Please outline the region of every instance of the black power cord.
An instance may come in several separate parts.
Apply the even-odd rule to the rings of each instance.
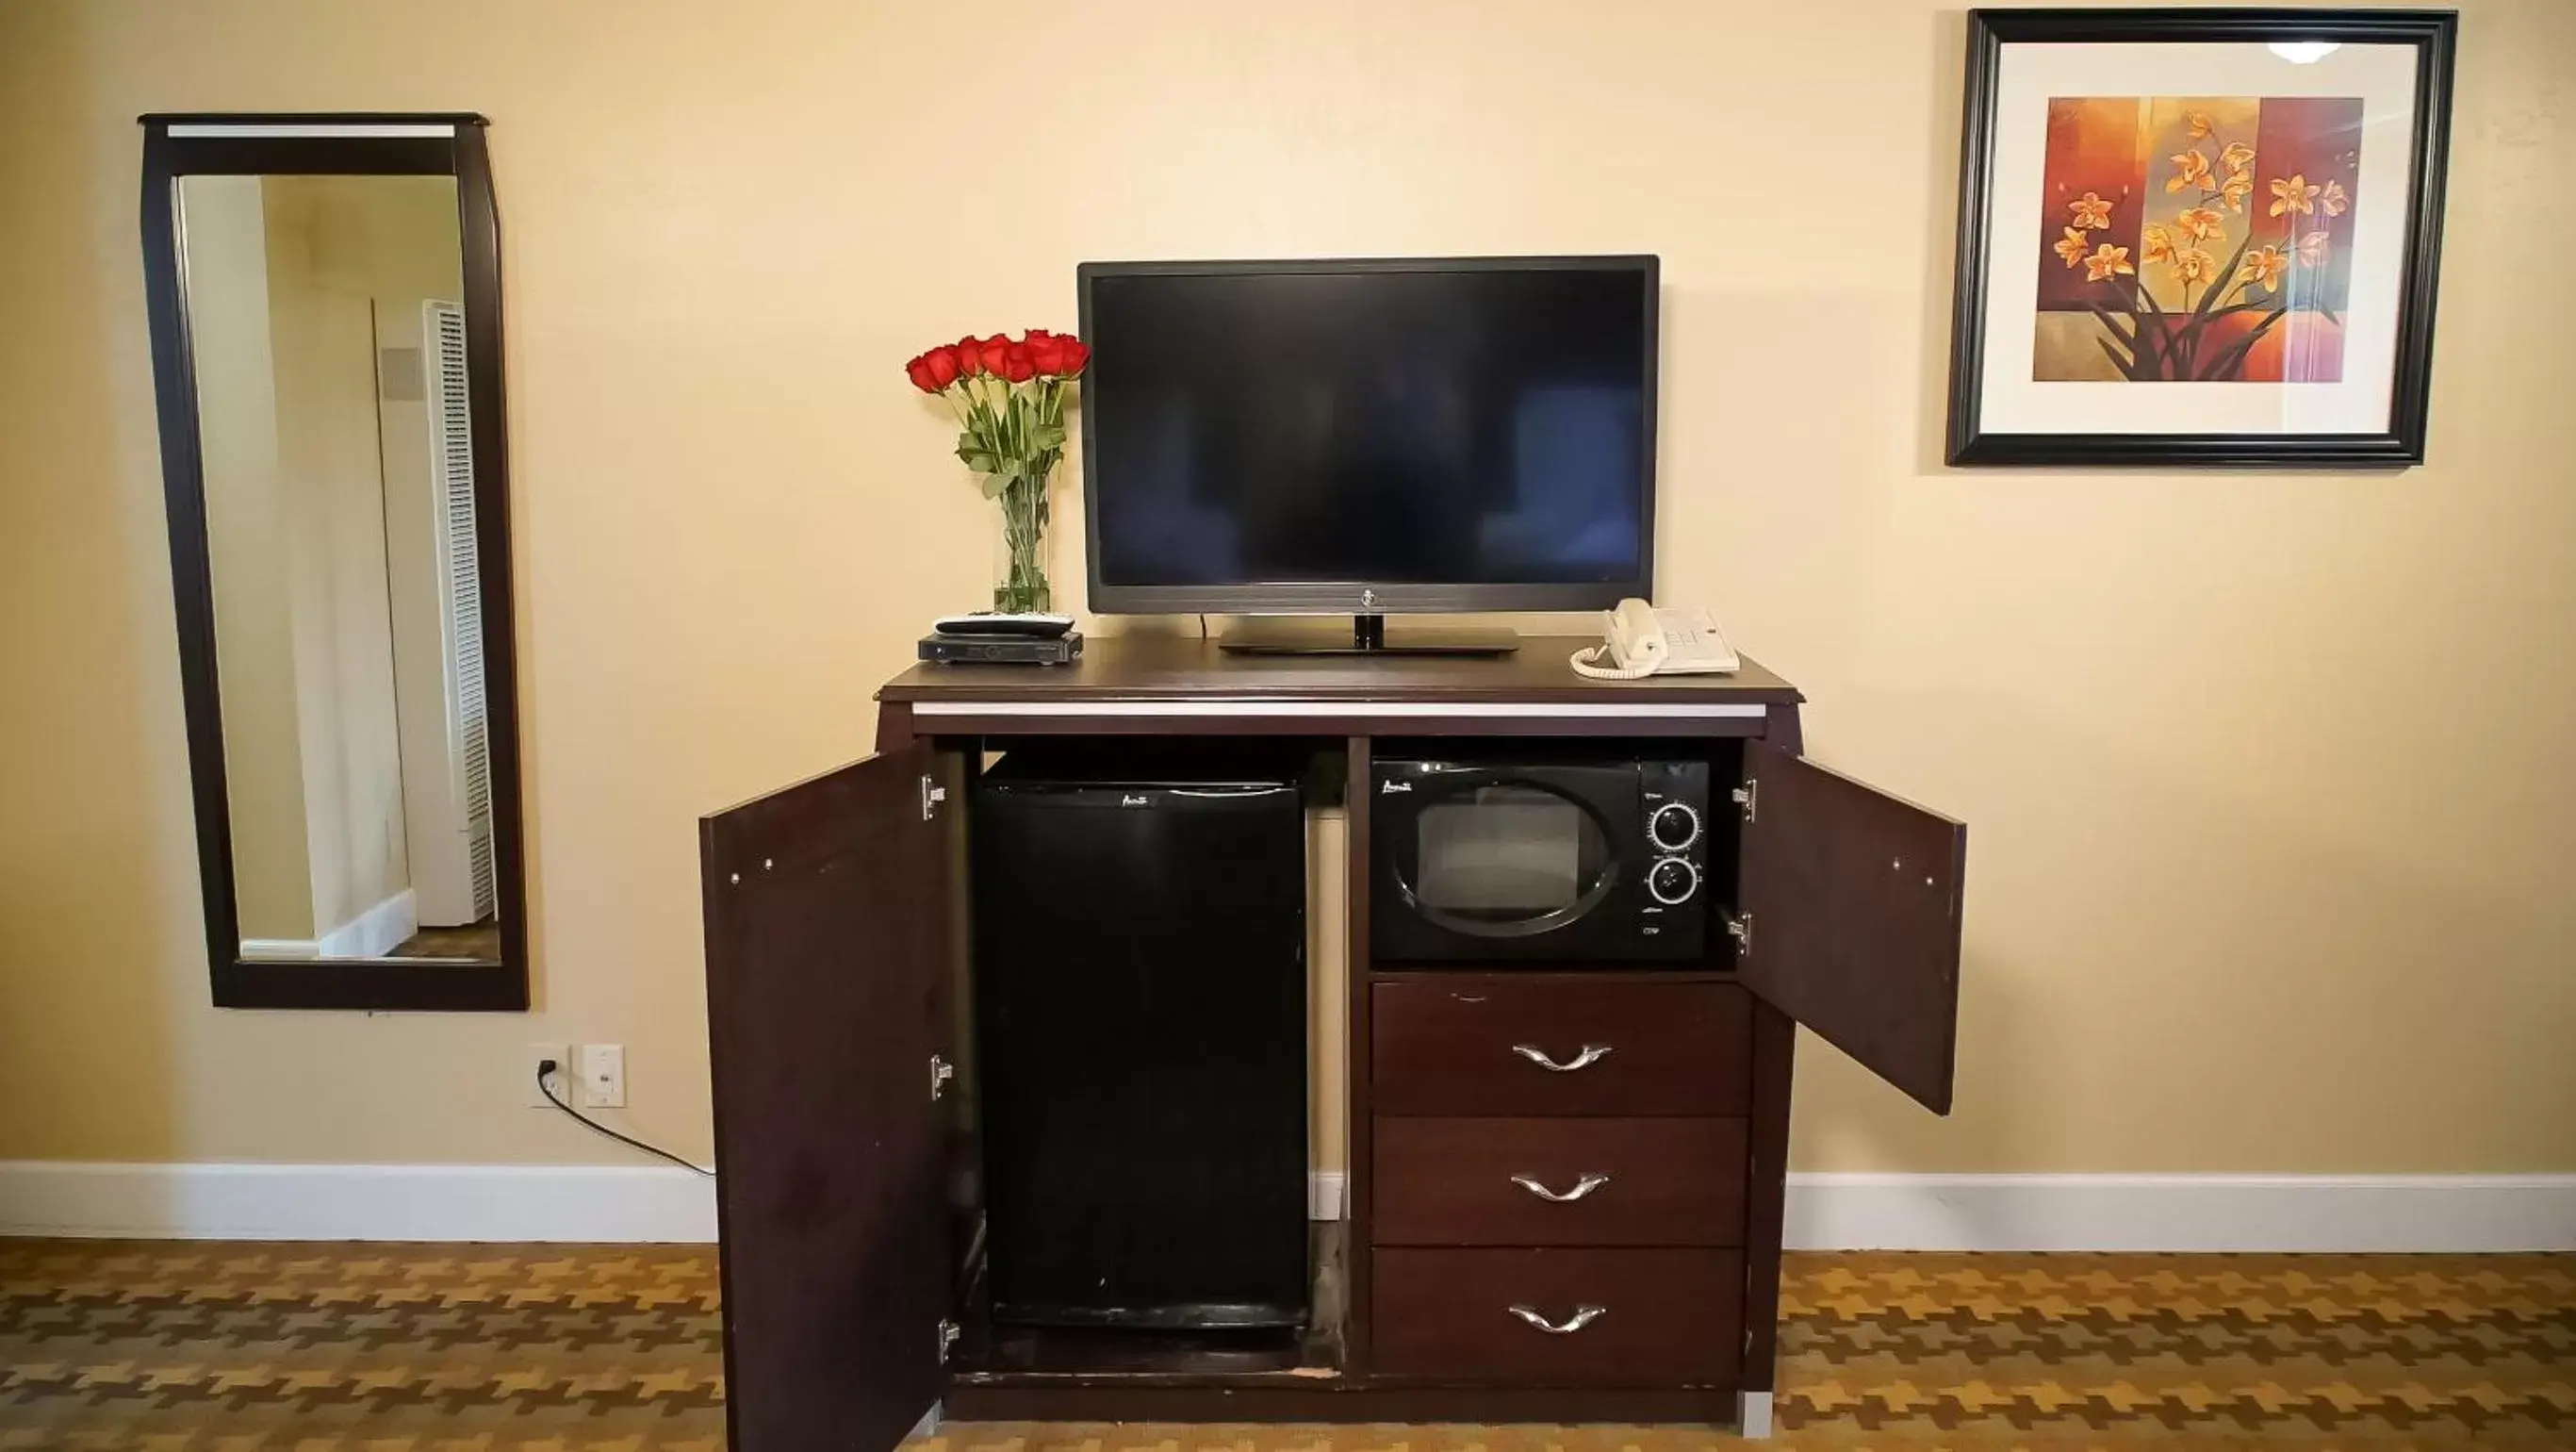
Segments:
[[[599,1134],[678,1165],[706,1178],[716,1178],[715,1172],[701,1167],[682,1157],[612,1129],[582,1114],[563,1098],[559,1097],[547,1080],[561,1067],[554,1059],[539,1059],[536,1071],[537,1083],[541,1093],[552,1104],[577,1122]]]

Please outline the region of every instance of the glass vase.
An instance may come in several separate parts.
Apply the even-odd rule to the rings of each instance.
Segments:
[[[1048,613],[1054,609],[1046,552],[1049,523],[1048,479],[1054,460],[1047,459],[1033,465],[1027,472],[1006,477],[996,498],[1002,512],[1002,528],[992,608],[1005,613]]]

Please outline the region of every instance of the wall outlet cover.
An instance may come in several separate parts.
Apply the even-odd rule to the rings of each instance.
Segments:
[[[580,1069],[584,1103],[590,1107],[623,1108],[626,1103],[623,1048],[620,1044],[590,1044],[582,1046]]]

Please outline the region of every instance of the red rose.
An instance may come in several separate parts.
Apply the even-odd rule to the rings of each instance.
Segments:
[[[1011,343],[1004,347],[1002,374],[1009,382],[1016,383],[1028,381],[1036,375],[1037,369],[1028,347],[1023,344]]]
[[[1030,329],[1026,337],[1025,346],[1040,376],[1054,376],[1062,371],[1064,357],[1063,340],[1043,329]]]
[[[961,376],[973,377],[982,375],[988,370],[980,357],[980,346],[977,339],[970,334],[953,345]]]
[[[938,393],[943,385],[933,380],[928,354],[917,356],[906,364],[907,375],[915,386],[926,393]]]
[[[925,354],[921,360],[934,386],[929,391],[943,390],[961,377],[962,367],[958,352],[954,347],[942,345]]]
[[[1007,376],[1006,355],[1013,343],[1004,335],[997,333],[976,344],[985,372],[997,376]]]
[[[1062,361],[1057,371],[1060,376],[1073,377],[1082,373],[1086,366],[1090,355],[1088,347],[1079,338],[1067,335],[1057,339],[1062,355]]]

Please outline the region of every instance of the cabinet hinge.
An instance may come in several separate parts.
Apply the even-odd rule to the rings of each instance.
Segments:
[[[1739,956],[1749,955],[1753,947],[1754,918],[1751,910],[1729,914],[1725,918],[1726,932],[1736,941]]]
[[[1744,785],[1731,789],[1731,800],[1740,806],[1742,820],[1747,823],[1755,822],[1757,813],[1758,781],[1748,781]]]
[[[936,805],[947,799],[947,789],[935,783],[932,776],[925,774],[920,779],[920,811],[922,820],[927,821],[934,819]]]
[[[946,1087],[955,1077],[955,1068],[939,1055],[934,1053],[929,1060],[930,1086],[930,1097],[933,1102],[940,1100],[946,1091]]]
[[[960,1329],[957,1323],[950,1319],[942,1318],[937,1324],[938,1350],[939,1360],[944,1364],[951,1350],[960,1337]]]

